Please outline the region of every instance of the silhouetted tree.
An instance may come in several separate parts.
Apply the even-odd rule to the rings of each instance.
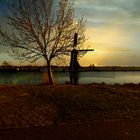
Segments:
[[[10,66],[12,65],[8,62],[4,60],[2,64],[2,66]]]
[[[10,11],[8,17],[8,21],[11,29],[10,31],[0,28],[1,43],[2,41],[3,45],[9,46],[13,49],[10,52],[11,55],[20,60],[33,62],[43,57],[46,61],[48,73],[49,84],[53,84],[51,73],[51,64],[52,59],[63,60],[65,55],[70,55],[70,53],[66,50],[70,50],[73,44],[73,36],[76,31],[78,34],[78,47],[82,47],[82,44],[85,40],[84,32],[85,30],[85,20],[81,19],[75,19],[74,14],[74,5],[67,0],[12,0],[9,5]]]

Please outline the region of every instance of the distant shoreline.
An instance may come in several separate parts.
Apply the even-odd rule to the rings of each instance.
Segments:
[[[95,71],[97,72],[106,71],[104,72],[109,71],[140,71],[140,65],[139,67],[135,66],[128,66],[124,67],[120,66],[87,66],[85,67],[86,66],[80,68],[82,69],[78,70],[81,72],[88,71]],[[9,66],[0,66],[0,72],[19,72],[17,71],[24,72],[43,72],[47,70],[46,67],[47,66],[11,66],[7,65]],[[52,66],[52,71],[57,72],[68,72],[68,66]]]

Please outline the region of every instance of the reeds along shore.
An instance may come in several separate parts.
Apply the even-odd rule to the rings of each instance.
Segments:
[[[0,85],[0,129],[11,128],[20,128],[40,126],[44,126],[57,125],[67,123],[67,124],[92,123],[98,121],[102,122],[103,121],[128,120],[140,120],[140,85],[130,84],[121,85],[117,84],[116,85],[96,84],[89,84],[87,85],[79,85],[75,86],[67,85],[55,85],[51,86],[41,85]]]

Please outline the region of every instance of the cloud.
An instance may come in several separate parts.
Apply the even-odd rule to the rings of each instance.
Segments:
[[[96,23],[103,24],[109,23],[116,24],[128,24],[126,23],[133,24],[139,24],[140,22],[140,1],[138,0],[77,0],[76,5],[76,11],[78,16],[83,16],[87,18],[87,20],[91,22],[91,21],[96,24]]]
[[[106,43],[96,42],[95,41],[94,46],[96,51],[100,51],[105,52],[111,53],[109,52],[114,53],[122,52],[125,53],[123,52],[128,53],[131,51],[132,51],[132,49],[128,47],[124,46],[111,45]]]

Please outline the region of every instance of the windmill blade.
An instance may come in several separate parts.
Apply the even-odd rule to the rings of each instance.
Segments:
[[[71,52],[73,50],[63,50],[65,51],[61,51],[64,52]]]
[[[76,32],[74,35],[74,41],[73,48],[77,46],[77,42],[78,34]]]
[[[81,52],[84,51],[82,52],[86,51],[84,52],[90,51],[94,51],[94,49],[84,49],[80,50],[76,50],[80,52],[81,50]]]
[[[65,52],[71,52],[71,50],[65,50]]]

